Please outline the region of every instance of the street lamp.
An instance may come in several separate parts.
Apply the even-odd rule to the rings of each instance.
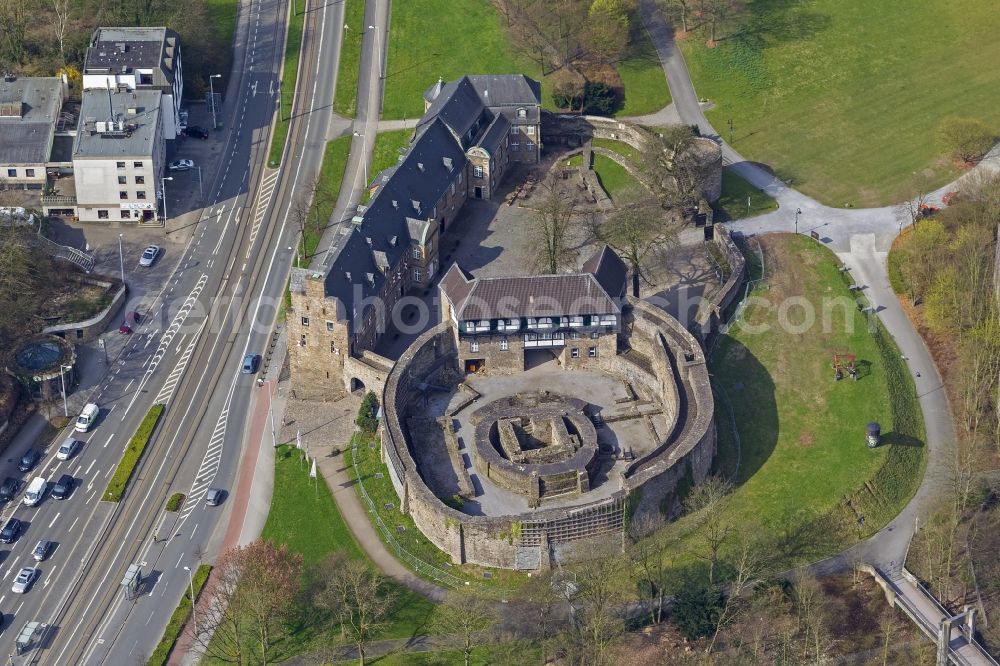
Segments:
[[[377,62],[378,64],[379,77],[380,79],[384,78],[382,74],[382,55],[379,47],[378,30],[376,26],[370,25],[369,24],[368,29],[374,31],[376,44],[376,50],[378,58]]]
[[[62,395],[64,406],[64,416],[68,417],[67,397],[64,376],[64,369],[72,370],[73,366],[60,363],[60,374]]]
[[[190,595],[192,612],[192,616],[196,637],[198,634],[195,598],[193,584],[193,579],[191,570],[189,566],[184,566],[183,569],[187,571],[189,575]]]
[[[364,188],[367,189],[370,184],[368,177],[368,163],[363,154],[362,159],[365,179]],[[357,137],[364,139],[364,134],[354,131],[353,134],[356,138]]]
[[[121,232],[119,236],[120,263],[121,277],[124,287],[125,282],[125,278],[123,256],[123,251],[122,247],[123,235]]]
[[[167,213],[167,201],[165,187],[165,181],[172,181],[174,177],[166,176],[161,178],[161,192],[163,200],[164,221],[164,225],[166,224],[168,216]]]
[[[210,82],[210,95],[212,112],[213,120],[213,130],[217,129],[216,112],[216,105],[215,101],[214,92],[213,79],[217,78],[221,78],[221,74],[215,74],[209,76]]]
[[[802,212],[800,208],[797,208],[795,212],[795,233],[798,234],[798,222],[799,216]]]

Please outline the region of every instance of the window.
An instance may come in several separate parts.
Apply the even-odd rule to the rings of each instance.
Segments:
[[[458,184],[461,184],[463,181],[463,173],[460,171],[459,170],[458,177]]]
[[[570,333],[570,339],[573,340],[578,340],[580,339],[580,335],[578,332],[574,331]]]
[[[516,125],[512,125],[510,133],[513,135],[514,134],[518,134],[520,131],[520,127]]]
[[[597,348],[595,347],[588,347],[588,356],[594,358],[592,357],[597,357]]]
[[[123,219],[130,219],[130,211],[128,210],[121,210],[120,213],[120,217]]]
[[[470,351],[473,352],[479,352],[479,341],[477,340],[473,340],[471,341],[470,342]]]
[[[599,333],[595,331],[591,333],[591,339],[598,339],[599,337]]]
[[[308,317],[301,317],[301,325],[304,326],[309,326],[310,321]]]
[[[526,134],[530,135],[534,135],[535,131],[535,127],[533,125],[529,125],[525,127]]]
[[[519,108],[517,111],[517,117],[520,118],[526,118],[526,109],[524,108]]]
[[[136,168],[142,168],[143,166],[143,162],[141,161],[134,161],[133,163],[133,167]]]
[[[572,348],[571,351],[571,358],[579,358],[579,348]]]
[[[326,330],[331,333],[334,329],[334,323],[331,321],[326,321]]]
[[[477,165],[473,167],[473,172],[474,176],[478,178],[482,178],[483,176],[483,170],[482,166]]]
[[[35,175],[35,170],[31,168],[27,168],[25,172],[26,177],[34,177]]]
[[[109,211],[105,209],[99,209],[98,212],[98,219],[109,219]]]
[[[17,170],[13,168],[9,168],[7,171],[7,176],[12,178],[17,176]]]
[[[300,346],[306,346],[307,342],[306,341],[306,334],[301,334],[299,342]]]
[[[421,251],[419,247],[414,247],[412,250],[412,257],[415,259],[421,259],[422,255]]]
[[[450,187],[450,194],[453,196],[455,193],[456,187],[454,182],[453,182]]]
[[[144,176],[135,176],[135,184],[144,184]]]
[[[139,200],[144,200],[146,199],[146,195],[145,191],[137,191],[136,194],[136,198]]]
[[[121,191],[120,190],[119,195],[120,200],[126,200],[128,199],[128,195],[127,191]]]
[[[119,161],[115,164],[118,169],[123,169],[126,167],[126,163],[123,161]]]
[[[120,185],[124,185],[128,182],[125,176],[118,176],[118,184]]]
[[[422,274],[421,270],[417,269],[414,269],[413,274],[413,280],[419,283],[422,279]]]
[[[515,152],[519,151],[519,142],[517,141],[511,141],[510,147],[511,151]]]
[[[534,144],[530,142],[526,142],[526,150],[531,151],[533,151],[535,146],[534,145]]]
[[[499,342],[499,349],[502,351],[508,351],[509,349],[509,342],[507,338],[501,338]]]

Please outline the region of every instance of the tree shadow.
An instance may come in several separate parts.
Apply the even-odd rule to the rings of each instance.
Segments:
[[[723,334],[711,359],[710,366],[714,379],[713,392],[721,393],[722,404],[730,407],[733,414],[716,412],[715,416],[717,428],[727,434],[737,450],[717,453],[717,466],[723,462],[718,456],[737,456],[739,465],[734,483],[740,485],[753,476],[769,458],[776,445],[779,429],[774,382],[768,370],[752,352],[738,340],[728,335]],[[738,434],[738,444],[732,439],[733,420]]]
[[[806,8],[802,0],[768,0],[764,2],[757,2],[750,6],[746,20],[739,29],[730,34],[724,34],[718,38],[718,42],[738,42],[742,46],[758,51],[788,43],[808,39],[830,28],[832,20],[828,15]],[[752,9],[760,7],[757,12]]]
[[[920,448],[925,445],[923,441],[915,437],[894,431],[887,433],[883,433],[880,440],[879,447],[890,446],[911,447]]]

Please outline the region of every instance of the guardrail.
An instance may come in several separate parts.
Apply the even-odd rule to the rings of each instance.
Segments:
[[[399,558],[406,562],[413,570],[446,586],[455,589],[466,589],[472,587],[479,593],[506,602],[509,593],[506,589],[487,586],[481,583],[461,578],[449,573],[438,567],[424,561],[410,553],[396,540],[377,512],[375,505],[365,489],[361,474],[357,464],[358,445],[355,437],[351,446],[352,459],[351,460],[357,486],[366,504],[373,521],[384,540]]]

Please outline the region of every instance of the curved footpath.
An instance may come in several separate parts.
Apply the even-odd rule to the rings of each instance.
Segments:
[[[893,207],[865,209],[837,209],[826,206],[792,188],[758,165],[748,161],[723,141],[705,117],[682,54],[654,0],[640,0],[640,15],[659,56],[673,100],[674,110],[682,122],[699,126],[701,134],[714,140],[722,146],[724,162],[731,170],[778,201],[779,209],[771,213],[729,224],[731,229],[747,234],[796,231],[795,211],[799,209],[798,223],[802,233],[816,231],[824,244],[831,248],[850,270],[855,282],[865,287],[865,292],[885,327],[894,338],[914,378],[927,434],[928,460],[924,478],[915,495],[900,514],[878,533],[833,557],[813,564],[810,568],[817,573],[830,573],[844,570],[860,560],[895,575],[901,567],[918,517],[932,509],[933,501],[946,490],[953,467],[955,434],[947,398],[939,375],[928,350],[901,307],[889,284],[887,269],[888,250],[902,226]],[[977,168],[1000,172],[1000,150],[998,146]],[[929,199],[939,203],[945,192],[955,188],[957,181],[935,191]]]

